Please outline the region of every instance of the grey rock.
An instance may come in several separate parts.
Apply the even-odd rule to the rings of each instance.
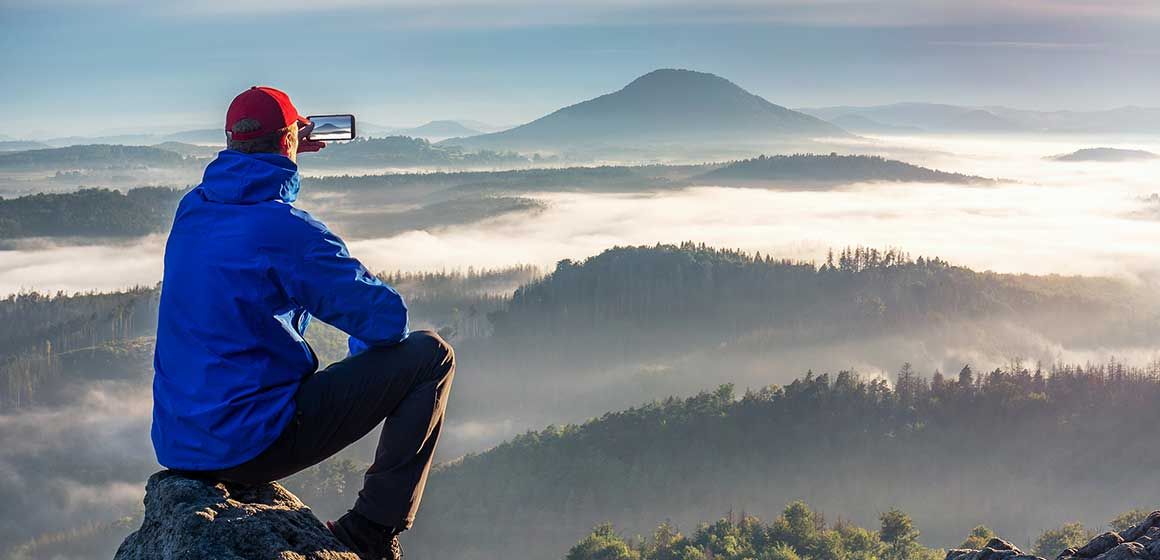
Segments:
[[[1095,558],[1125,541],[1119,534],[1108,531],[1096,537],[1087,544],[1077,550],[1074,556],[1080,558]]]
[[[276,483],[253,486],[240,486],[187,477],[171,471],[161,471],[151,476],[146,486],[145,513],[141,528],[128,536],[117,551],[114,560],[189,560],[213,558],[219,560],[265,559],[292,560],[359,560],[358,556],[339,543],[328,530],[297,497]]]
[[[998,551],[1012,551],[1021,552],[1018,548],[1011,543],[999,538],[992,538],[985,544],[985,548],[989,548]]]
[[[945,560],[1036,560],[1035,556],[1027,555],[1009,542],[997,538],[993,538],[980,550],[954,549],[948,551]]]
[[[1122,532],[1120,536],[1126,541],[1134,541],[1147,534],[1152,530],[1160,531],[1160,511],[1155,511],[1150,514],[1142,521],[1136,525]]]
[[[1155,539],[1145,545],[1146,551],[1155,559],[1160,559],[1160,539]]]
[[[1096,560],[1152,560],[1151,556],[1140,543],[1133,542],[1125,542],[1116,546],[1110,550],[1096,557]]]

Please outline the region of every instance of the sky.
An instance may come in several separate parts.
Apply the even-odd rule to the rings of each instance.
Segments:
[[[730,0],[715,2],[640,0],[479,1],[359,0],[214,0],[173,2],[164,0],[0,0],[0,109],[8,128],[0,134],[15,139],[217,127],[232,96],[254,83],[285,88],[304,113],[354,112],[365,123],[405,127],[436,119],[472,119],[498,125],[520,124],[566,105],[618,89],[636,77],[661,66],[687,68],[719,74],[775,103],[788,106],[865,105],[910,101],[1052,109],[1100,109],[1126,105],[1160,106],[1160,75],[1153,66],[1160,53],[1160,2],[1149,0]]]

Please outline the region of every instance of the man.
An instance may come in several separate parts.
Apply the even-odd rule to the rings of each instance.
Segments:
[[[400,558],[397,535],[412,526],[439,436],[455,367],[453,349],[434,332],[408,332],[407,309],[400,295],[369,272],[325,225],[292,205],[299,191],[297,153],[321,150],[326,144],[306,139],[313,125],[296,110],[285,93],[269,87],[255,87],[236,96],[226,115],[227,146],[205,170],[203,182],[181,199],[166,247],[156,346],[152,438],[158,461],[167,468],[235,483],[256,484],[280,479],[319,463],[369,432],[385,420],[375,455],[353,509],[329,526],[338,539],[365,558]],[[349,357],[317,372],[318,359],[303,337],[313,315],[349,334]]]

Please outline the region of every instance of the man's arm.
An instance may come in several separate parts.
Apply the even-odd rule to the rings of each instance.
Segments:
[[[313,315],[350,335],[349,346],[352,356],[371,346],[382,346],[395,344],[406,338],[408,331],[407,308],[399,294],[372,274],[356,259],[352,257],[341,239],[316,222],[316,229],[303,248],[301,259],[294,265],[283,282],[290,295]]]

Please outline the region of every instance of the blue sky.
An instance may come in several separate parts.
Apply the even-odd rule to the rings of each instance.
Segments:
[[[960,0],[727,0],[713,4],[651,0],[528,1],[304,0],[211,0],[180,2],[125,0],[0,0],[0,65],[6,77],[0,90],[0,111],[11,128],[5,136],[54,136],[217,126],[232,95],[254,83],[285,88],[303,112],[355,112],[365,121],[388,125],[411,125],[439,118],[469,118],[502,125],[523,122],[568,104],[613,90],[657,67],[681,67],[716,73],[776,103],[793,107],[921,101],[1053,109],[1095,109],[1126,105],[1160,106],[1160,2],[1149,0]]]

